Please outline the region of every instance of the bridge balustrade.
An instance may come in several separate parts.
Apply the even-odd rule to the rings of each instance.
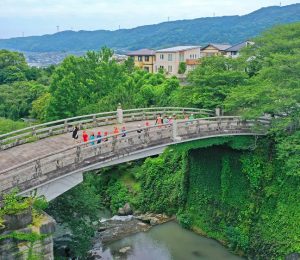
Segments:
[[[74,126],[78,126],[81,129],[86,129],[121,123],[156,119],[158,114],[171,116],[176,115],[181,118],[185,114],[189,115],[193,113],[196,117],[213,115],[214,111],[210,110],[193,108],[171,107],[154,107],[152,108],[133,109],[127,110],[121,110],[122,119],[120,119],[120,113],[117,111],[100,113],[80,116],[49,122],[43,124],[35,125],[15,131],[5,134],[0,135],[0,151],[14,147],[25,143],[32,142],[52,136],[70,132]]]
[[[25,191],[46,183],[57,178],[79,171],[88,171],[95,163],[102,163],[115,160],[129,155],[133,153],[138,153],[152,148],[205,138],[217,136],[236,135],[247,134],[256,135],[265,134],[269,123],[267,120],[243,120],[239,117],[208,117],[191,120],[175,120],[173,124],[158,125],[130,130],[126,132],[126,137],[122,137],[122,133],[105,137],[107,141],[102,136],[101,143],[97,144],[97,140],[79,144],[26,162],[0,172],[0,193],[5,193],[16,187],[21,191]]]

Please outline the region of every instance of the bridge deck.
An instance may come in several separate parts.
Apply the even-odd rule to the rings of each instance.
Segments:
[[[74,145],[74,141],[71,137],[71,133],[67,133],[39,140],[35,142],[30,143],[26,143],[22,145],[10,148],[6,150],[0,151],[0,171],[4,170],[27,161],[34,159],[40,156],[46,155],[51,153],[68,147]],[[100,127],[86,130],[89,133],[94,132],[95,136],[99,130],[102,134],[106,131],[111,135],[113,130],[114,125],[109,125]],[[145,123],[144,121],[138,121],[136,122],[127,122],[125,125],[127,130],[135,129],[139,124],[143,127]],[[78,140],[82,140],[82,131],[80,131]],[[152,125],[154,121],[149,120],[149,123]],[[118,126],[120,130],[120,125],[118,125]]]

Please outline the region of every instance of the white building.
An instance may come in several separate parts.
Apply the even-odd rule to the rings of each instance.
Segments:
[[[186,63],[186,70],[185,74],[196,66],[200,58],[200,54],[201,46],[177,46],[175,47],[158,50],[156,52],[156,61],[154,67],[154,72],[158,72],[162,68],[167,74],[172,75],[179,76],[179,67],[180,63]]]

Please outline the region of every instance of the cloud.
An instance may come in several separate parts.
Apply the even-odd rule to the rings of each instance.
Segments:
[[[228,15],[245,14],[264,6],[274,5],[278,5],[279,0],[267,0],[263,1],[259,0],[246,1],[234,0],[133,0],[0,0],[0,37],[4,37],[13,36],[16,31],[19,37],[20,32],[25,31],[25,35],[32,34],[38,34],[53,33],[58,24],[64,29],[69,29],[74,28],[75,30],[84,29],[88,30],[103,29],[117,29],[120,24],[122,28],[130,28],[141,25],[161,22],[166,21],[168,16],[172,20],[197,18],[215,15],[217,16]],[[286,0],[282,0],[282,4],[288,4],[295,3],[298,1]]]

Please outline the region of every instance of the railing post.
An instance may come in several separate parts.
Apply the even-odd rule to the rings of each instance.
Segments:
[[[36,131],[34,126],[32,129],[32,136],[36,136]]]
[[[172,126],[172,137],[173,141],[180,141],[181,139],[182,138],[178,136],[178,129],[177,120],[174,120]]]
[[[96,127],[97,127],[97,122],[96,115],[93,115],[93,126]]]
[[[221,116],[221,108],[217,107],[216,109],[215,107],[215,116],[217,117]]]
[[[120,102],[117,109],[117,122],[120,124],[124,123],[123,122],[123,112]]]
[[[79,163],[80,161],[81,152],[81,148],[82,147],[78,146],[77,145],[76,150],[75,163]]]
[[[64,132],[67,133],[68,131],[68,122],[66,119],[64,122]]]
[[[35,171],[37,175],[37,177],[41,176],[42,172],[40,159],[39,161],[38,159],[35,163]]]

